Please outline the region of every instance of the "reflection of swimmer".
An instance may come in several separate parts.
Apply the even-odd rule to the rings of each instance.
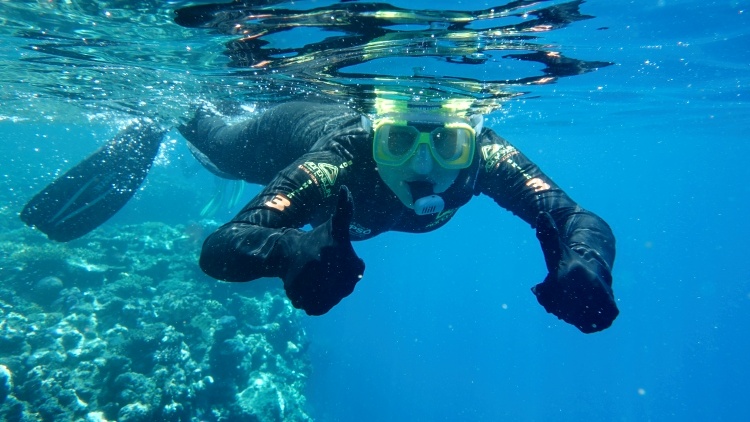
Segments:
[[[464,55],[459,58],[449,57],[445,59],[450,63],[454,63],[477,64],[484,64],[490,57],[485,54],[481,53],[471,53],[473,54]]]
[[[248,281],[263,277],[280,277],[292,304],[312,315],[324,314],[352,292],[364,273],[365,264],[356,254],[350,241],[367,239],[388,231],[420,233],[440,228],[475,195],[484,194],[535,227],[550,274],[532,290],[544,308],[587,334],[608,328],[619,313],[611,289],[611,270],[615,253],[615,240],[609,227],[601,218],[577,205],[531,161],[493,131],[482,126],[482,116],[463,116],[435,111],[405,109],[399,112],[381,114],[371,121],[345,106],[308,103],[286,103],[268,110],[251,119],[229,126],[219,117],[202,111],[180,129],[199,159],[216,173],[266,186],[236,217],[205,239],[200,260],[203,271],[220,280]],[[308,223],[314,228],[310,231],[299,230]]]

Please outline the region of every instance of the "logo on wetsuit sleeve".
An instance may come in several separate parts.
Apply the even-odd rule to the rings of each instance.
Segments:
[[[308,161],[301,165],[300,167],[310,175],[314,183],[319,187],[326,198],[332,196],[332,188],[335,184],[340,168],[342,169],[351,165],[351,161],[345,162],[338,166],[326,163],[316,163]]]
[[[431,229],[435,228],[445,223],[449,220],[454,216],[458,209],[459,208],[453,208],[455,209],[450,209],[442,211],[436,215],[434,220],[425,226],[426,228]]]
[[[492,144],[481,147],[481,152],[485,162],[485,170],[489,172],[496,168],[501,162],[505,162],[512,168],[518,171],[527,181],[525,185],[530,188],[536,193],[551,189],[551,185],[538,177],[535,177],[525,171],[512,157],[519,153],[515,148],[509,145]]]
[[[530,179],[526,182],[526,185],[534,190],[534,192],[539,192],[547,190],[548,190],[552,187],[547,183],[545,182],[541,179],[537,177]]]
[[[267,201],[264,205],[268,207],[276,209],[280,211],[284,211],[286,207],[290,206],[291,204],[290,200],[286,196],[282,194],[276,194],[271,200]]]
[[[481,151],[483,158],[485,161],[485,170],[490,171],[498,165],[498,163],[508,159],[512,156],[518,154],[518,152],[514,147],[509,145],[492,144],[490,145],[485,145],[481,147]]]
[[[351,222],[349,227],[349,231],[350,235],[353,239],[363,239],[368,238],[372,234],[372,230],[359,224],[355,222]]]

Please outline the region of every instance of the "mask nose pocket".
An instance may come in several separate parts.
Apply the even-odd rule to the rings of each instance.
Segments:
[[[423,175],[428,174],[432,171],[433,165],[433,160],[431,154],[427,145],[421,144],[418,148],[411,160],[411,166],[413,171],[418,174]]]

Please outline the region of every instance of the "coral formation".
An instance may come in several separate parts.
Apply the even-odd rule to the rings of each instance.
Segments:
[[[178,228],[153,223],[104,229],[67,244],[51,243],[34,231],[23,228],[9,229],[0,234],[0,335],[0,417],[4,420],[31,421],[218,421],[241,420],[263,421],[311,420],[306,411],[303,392],[310,368],[303,352],[307,342],[299,311],[293,309],[277,286],[261,282],[258,287],[223,284],[207,278],[197,267],[197,250],[192,239]]]

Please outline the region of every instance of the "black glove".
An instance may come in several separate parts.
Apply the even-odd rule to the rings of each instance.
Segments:
[[[349,226],[353,213],[353,200],[348,189],[343,185],[339,192],[337,207],[333,215],[328,221],[302,236],[289,262],[287,273],[282,277],[286,293],[294,307],[305,310],[308,315],[323,315],[345,297],[352,293],[356,284],[363,276],[365,264],[356,254],[350,242]]]
[[[563,243],[560,239],[558,230],[550,213],[542,212],[536,219],[537,237],[540,241],[549,273],[543,282],[533,287],[532,291],[546,311],[575,326],[584,333],[591,333],[603,330],[610,326],[619,313],[616,305],[611,287],[611,272],[595,259],[585,259],[578,253]]]

